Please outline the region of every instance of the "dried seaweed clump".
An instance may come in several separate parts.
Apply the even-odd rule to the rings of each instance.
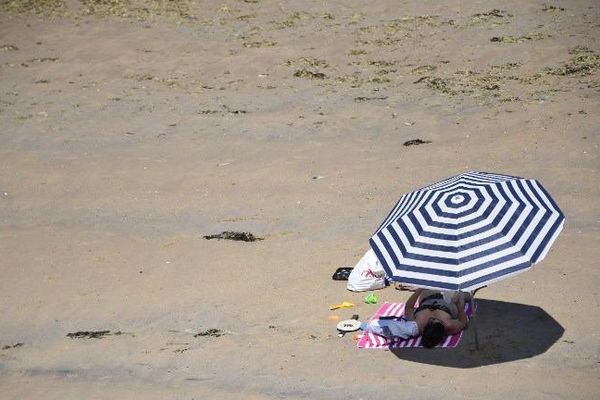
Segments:
[[[29,14],[30,13],[44,15],[61,15],[66,10],[66,6],[64,0],[0,0],[0,12],[23,13]]]
[[[491,71],[485,72],[470,71],[470,70],[455,72],[451,77],[445,77],[425,76],[414,82],[419,83],[423,82],[431,89],[437,92],[451,96],[461,94],[465,94],[480,100],[492,99],[496,99],[503,102],[508,101],[516,101],[519,97],[511,96],[507,96],[504,92],[507,81],[518,79],[513,76],[503,74],[504,71],[508,71],[521,65],[517,63],[511,63],[498,66],[492,67]]]
[[[436,77],[431,77],[428,76],[421,78],[414,83],[426,82],[427,87],[433,90],[441,93],[451,95],[455,95],[459,92],[455,90],[454,85],[452,79],[448,78]]]
[[[68,333],[66,336],[72,339],[80,338],[95,339],[100,339],[107,335],[111,335],[111,332],[108,330],[104,330],[102,331],[79,331],[71,333]]]
[[[507,36],[493,37],[489,40],[492,42],[509,43],[521,43],[527,41],[534,41],[541,40],[549,36],[542,33],[531,33],[517,37],[513,36]]]
[[[327,68],[330,66],[328,62],[324,60],[319,59],[310,57],[302,57],[292,60],[287,60],[284,65],[292,67],[304,67],[323,68]]]
[[[310,57],[303,57],[293,60],[288,60],[284,63],[286,66],[298,68],[293,75],[296,77],[310,79],[326,79],[327,75],[324,73],[319,71],[320,68],[325,69],[331,66],[324,60],[314,58]]]
[[[429,65],[421,65],[423,66],[418,66],[412,69],[410,73],[422,75],[423,74],[435,71],[437,68],[437,66]]]
[[[247,242],[251,242],[264,240],[264,238],[257,237],[249,232],[225,231],[219,234],[207,235],[203,237],[208,240],[212,239],[225,240],[242,241]]]
[[[286,14],[285,19],[278,21],[272,21],[271,24],[275,26],[276,29],[283,29],[292,28],[296,27],[299,23],[303,21],[307,21],[317,19],[330,20],[334,20],[335,18],[332,14],[328,13],[316,14],[312,14],[306,11],[295,11]]]
[[[295,72],[293,76],[302,78],[311,79],[324,79],[327,77],[325,73],[319,72],[314,72],[307,69],[300,69]]]
[[[100,17],[106,17],[113,16],[125,18],[134,18],[140,20],[146,20],[153,16],[172,16],[184,19],[197,19],[190,11],[190,0],[80,0],[83,6],[83,15],[92,15]]]
[[[542,11],[546,12],[565,11],[565,8],[557,6],[544,4],[542,10]]]
[[[470,24],[472,25],[478,23],[482,23],[491,22],[495,24],[507,23],[508,18],[512,17],[512,15],[502,10],[494,9],[487,12],[481,13],[477,13],[471,16]]]
[[[244,41],[243,46],[247,48],[255,48],[268,47],[272,47],[277,45],[277,42],[271,41],[255,41],[253,42],[245,42]]]
[[[568,51],[572,56],[566,64],[560,67],[546,70],[546,73],[551,75],[568,76],[586,76],[595,73],[600,67],[600,55],[588,48],[582,46],[578,46]]]
[[[407,16],[389,21],[384,24],[385,30],[390,33],[394,33],[405,30],[410,27],[411,28],[417,28],[425,25],[430,26],[434,26],[439,25],[439,17],[434,15],[424,15],[420,16],[418,15],[416,16]]]
[[[225,332],[219,329],[212,328],[200,332],[194,335],[194,337],[220,337],[226,334]]]

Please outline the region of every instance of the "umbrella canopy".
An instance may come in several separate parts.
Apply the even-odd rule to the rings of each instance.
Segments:
[[[407,194],[403,195],[370,240],[370,244],[383,266],[390,279],[408,284],[433,289],[469,291],[524,271],[543,259],[563,227],[564,215],[540,183],[535,180],[490,173],[471,171],[445,180]]]

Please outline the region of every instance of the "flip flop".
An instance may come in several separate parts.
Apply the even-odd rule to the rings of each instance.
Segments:
[[[339,267],[334,273],[332,277],[333,280],[348,280],[349,276],[353,269],[353,267]]]

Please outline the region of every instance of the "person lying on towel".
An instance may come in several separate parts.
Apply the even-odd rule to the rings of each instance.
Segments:
[[[414,292],[406,303],[405,313],[407,321],[414,321],[419,334],[423,337],[421,342],[424,347],[431,348],[436,346],[448,335],[453,335],[460,332],[467,326],[468,320],[464,310],[464,304],[468,293],[453,291],[447,291],[443,292],[432,290],[419,288]],[[418,299],[419,306],[415,308]]]
[[[426,289],[416,289],[407,302],[405,308],[404,316],[400,318],[394,317],[380,317],[368,324],[367,330],[392,340],[397,339],[407,339],[413,337],[422,336],[421,343],[424,347],[431,348],[437,346],[446,336],[458,333],[466,327],[468,320],[464,311],[464,304],[468,297],[468,293],[453,291],[438,291]],[[419,307],[414,308],[418,300]]]

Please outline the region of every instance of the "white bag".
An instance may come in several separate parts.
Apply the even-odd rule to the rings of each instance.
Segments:
[[[356,265],[350,274],[348,280],[347,289],[351,291],[357,292],[373,290],[384,288],[386,285],[385,272],[377,257],[372,249],[369,249]]]

